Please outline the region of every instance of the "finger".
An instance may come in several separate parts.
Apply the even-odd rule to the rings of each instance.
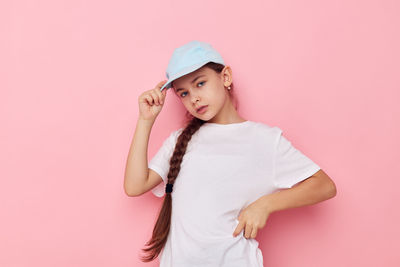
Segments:
[[[150,94],[154,100],[154,103],[157,105],[159,105],[159,98],[157,94],[156,92],[155,94],[155,90],[151,90],[153,91],[150,91]]]
[[[168,90],[166,89],[168,88],[164,88],[161,92],[165,98],[166,95]]]
[[[156,88],[161,88],[167,81],[168,80],[163,80],[159,82],[156,86]]]
[[[251,238],[255,238],[257,235],[257,231],[258,231],[257,227],[253,227],[252,230],[250,237]]]
[[[159,90],[161,92],[165,92],[163,91],[167,92],[169,88],[168,87],[164,87],[161,91],[161,87]]]
[[[160,91],[156,89],[155,91],[154,89],[154,91],[158,97],[158,100],[160,104],[163,104],[164,95]]]
[[[252,226],[250,224],[246,224],[245,228],[245,232],[244,234],[245,238],[250,238],[250,237],[252,230]]]
[[[153,99],[149,94],[145,94],[147,95],[144,95],[144,99],[147,101],[148,105],[152,106],[154,103]]]
[[[244,225],[245,224],[239,221],[237,222],[239,222],[236,228],[235,229],[234,233],[233,234],[234,238],[235,237],[243,230]]]

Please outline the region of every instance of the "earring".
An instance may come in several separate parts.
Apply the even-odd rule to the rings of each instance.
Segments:
[[[231,88],[229,85],[227,89],[230,90]],[[225,81],[228,81],[226,78]]]

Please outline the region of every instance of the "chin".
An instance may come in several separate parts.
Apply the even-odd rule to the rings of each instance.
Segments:
[[[206,121],[210,120],[210,118],[207,118],[210,116],[202,116],[202,114],[197,114],[197,112],[194,116],[192,113],[193,116],[201,120]]]
[[[213,116],[208,115],[208,116],[201,117],[197,117],[200,119],[206,122],[207,122],[213,119],[215,117]]]

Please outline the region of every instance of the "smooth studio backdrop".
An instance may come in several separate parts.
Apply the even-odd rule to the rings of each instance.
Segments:
[[[174,48],[194,39],[211,43],[222,55],[233,71],[233,80],[239,101],[239,111],[243,117],[280,127],[295,146],[321,166],[336,183],[338,196],[325,202],[272,214],[258,236],[266,267],[354,267],[399,266],[398,242],[400,235],[399,195],[400,123],[399,115],[400,53],[400,3],[394,0],[285,1],[111,1],[75,0],[49,1],[8,0],[0,2],[0,226],[0,267],[61,267],[158,266],[158,260],[147,264],[140,262],[139,254],[150,236],[162,200],[148,193],[136,198],[126,196],[123,189],[124,169],[138,114],[138,96],[164,79],[168,60]],[[166,103],[153,128],[149,144],[148,159],[152,157],[169,133],[181,125],[185,111],[178,99],[168,92]]]

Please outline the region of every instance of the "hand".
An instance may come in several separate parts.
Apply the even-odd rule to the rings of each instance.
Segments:
[[[233,234],[235,238],[244,228],[244,234],[245,238],[255,238],[259,229],[262,229],[265,225],[270,213],[260,201],[256,200],[240,212],[238,219],[239,222]]]
[[[165,102],[165,98],[167,93],[167,89],[166,89],[161,92],[160,91],[161,87],[167,82],[167,80],[163,80],[156,85],[156,87],[150,90],[144,92],[140,95],[138,99],[139,107],[139,116],[144,119],[147,120],[153,120],[157,117],[161,110]]]

